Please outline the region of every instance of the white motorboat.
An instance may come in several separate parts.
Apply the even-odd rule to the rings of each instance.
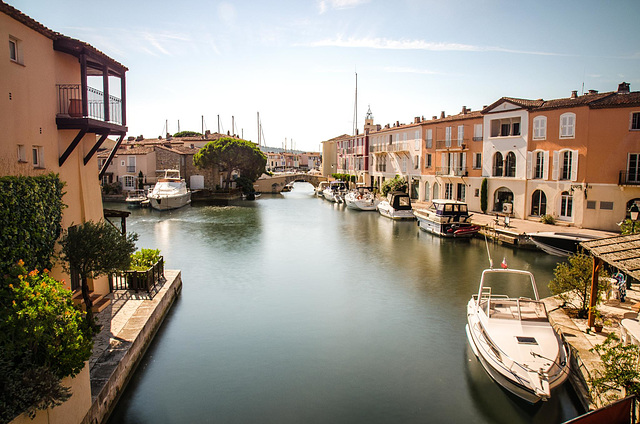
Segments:
[[[458,201],[445,199],[434,199],[428,209],[424,209],[414,210],[414,214],[418,221],[418,225],[420,229],[437,235],[443,237],[468,238],[473,237],[480,229],[480,227],[471,223],[467,205],[466,203]]]
[[[347,193],[344,198],[347,207],[351,209],[366,211],[375,211],[380,201],[381,200],[377,199],[371,187],[358,187],[358,188]]]
[[[567,256],[577,252],[579,243],[599,238],[600,237],[579,233],[544,232],[538,232],[536,233],[528,233],[527,236],[537,247],[549,254],[557,256]]]
[[[324,198],[330,201],[338,203],[342,203],[344,194],[347,190],[347,186],[345,182],[338,180],[331,182],[329,186],[323,190],[323,194]]]
[[[136,190],[129,191],[125,200],[126,204],[130,207],[140,207],[147,199],[145,190],[138,189]]]
[[[540,301],[533,275],[529,271],[506,269],[488,269],[483,271],[477,296],[473,295],[468,304],[466,332],[469,344],[488,374],[505,389],[530,403],[550,399],[552,390],[562,384],[568,378],[570,365],[569,350],[562,338],[550,323],[544,303]],[[492,293],[492,286],[487,285],[487,280],[510,287],[523,282],[530,283],[533,290],[534,298],[514,297]]]
[[[387,199],[380,201],[377,207],[378,211],[381,215],[395,220],[410,219],[415,219],[412,209],[411,201],[409,195],[403,192],[392,192],[387,195]]]
[[[315,195],[318,197],[323,197],[323,192],[328,186],[329,188],[330,182],[328,181],[321,181],[315,189]]]
[[[147,196],[150,201],[151,206],[155,209],[160,210],[167,210],[176,209],[185,206],[191,202],[191,191],[187,188],[185,180],[181,178],[178,170],[165,170],[165,175],[157,181],[151,193]]]

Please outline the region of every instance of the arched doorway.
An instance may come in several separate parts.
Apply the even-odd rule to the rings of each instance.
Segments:
[[[419,178],[412,177],[411,182],[411,193],[410,195],[412,200],[417,200],[419,197]]]
[[[494,156],[493,167],[493,176],[503,176],[503,169],[504,163],[502,154],[500,152],[496,152]]]
[[[533,192],[532,196],[531,209],[531,215],[535,216],[539,216],[546,215],[546,207],[547,201],[545,193],[542,190],[538,189]]]
[[[505,187],[501,187],[494,192],[494,207],[493,212],[503,212],[503,203],[513,203],[514,196],[512,191]]]
[[[438,184],[437,182],[433,184],[433,194],[432,198],[434,199],[438,199],[440,198],[439,193],[439,182]]]

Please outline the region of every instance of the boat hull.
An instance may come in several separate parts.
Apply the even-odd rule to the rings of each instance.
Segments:
[[[446,238],[470,238],[475,236],[480,229],[480,227],[469,223],[449,224],[451,223],[444,224],[419,215],[420,214],[415,214],[415,216],[418,221],[418,226],[421,230]]]
[[[149,196],[150,206],[157,210],[168,210],[177,209],[190,204],[191,200],[191,193],[187,191],[187,193],[175,196]]]
[[[539,248],[549,254],[557,256],[567,256],[576,253],[578,250],[580,242],[590,240],[597,239],[597,237],[584,234],[563,233],[547,232],[542,232],[540,233],[533,233],[527,234],[530,240]]]
[[[383,216],[395,220],[414,220],[415,218],[412,211],[402,210],[396,210],[392,208],[378,207],[379,214]]]
[[[347,207],[351,209],[365,211],[375,211],[379,202],[375,199],[367,199],[355,200],[350,197],[352,196],[347,195],[344,200]]]

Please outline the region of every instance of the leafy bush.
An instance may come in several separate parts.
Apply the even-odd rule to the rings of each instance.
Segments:
[[[408,188],[408,184],[407,180],[403,177],[397,175],[391,180],[387,180],[382,184],[381,191],[383,196],[387,196],[388,193],[398,191],[406,193]]]
[[[51,278],[46,270],[41,273],[36,270],[27,273],[23,262],[19,262],[5,277],[3,286],[0,290],[0,371],[0,383],[0,422],[7,422],[27,410],[32,416],[39,409],[46,409],[64,402],[70,396],[69,390],[61,385],[61,379],[67,376],[75,376],[83,369],[92,352],[92,330],[80,311],[73,304],[70,291],[61,283]]]
[[[631,395],[636,395],[640,394],[640,373],[637,366],[640,356],[640,352],[638,346],[630,344],[630,345],[621,344],[615,333],[611,333],[603,343],[596,346],[589,350],[595,352],[599,355],[603,365],[602,369],[596,369],[594,377],[590,378],[591,388],[591,394],[596,398],[607,401],[613,401],[617,399]],[[622,388],[625,392],[620,392]]]
[[[173,137],[189,137],[202,136],[202,134],[198,132],[192,131],[183,131],[173,134]]]
[[[243,176],[239,176],[235,181],[237,187],[241,189],[243,193],[250,193],[254,192],[253,181],[249,178]]]
[[[61,232],[61,219],[64,206],[62,201],[64,184],[55,173],[36,177],[14,176],[0,177],[0,276],[7,274],[15,263],[22,259],[29,269],[40,269],[51,268],[51,257],[54,250],[55,243]]]
[[[130,269],[140,271],[146,271],[157,262],[160,258],[160,249],[150,249],[142,248],[141,250],[136,252],[131,255],[131,262]]]
[[[102,189],[103,194],[108,195],[117,195],[122,194],[122,188],[121,184],[117,182],[112,182],[114,183],[103,184]]]
[[[640,223],[635,222],[630,219],[625,219],[620,225],[621,234],[624,235],[634,234],[640,232]]]
[[[555,225],[555,218],[551,215],[547,214],[541,216],[541,222],[545,224],[554,225]]]

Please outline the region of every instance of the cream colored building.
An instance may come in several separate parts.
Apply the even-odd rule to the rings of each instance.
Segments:
[[[98,221],[104,217],[95,153],[109,135],[122,138],[126,133],[126,92],[125,75],[127,68],[90,45],[53,31],[4,3],[0,1],[0,38],[4,47],[0,50],[0,90],[3,94],[0,101],[0,175],[18,175],[33,176],[54,172],[65,182],[63,202],[68,206],[63,210],[62,224],[64,228],[87,221]],[[84,369],[75,379],[72,385],[73,397],[61,406],[51,411],[41,411],[33,422],[66,423],[80,422],[91,405],[88,368]],[[90,287],[96,294],[109,293],[107,278],[90,281]],[[52,271],[52,276],[69,284],[70,278],[58,265]]]

